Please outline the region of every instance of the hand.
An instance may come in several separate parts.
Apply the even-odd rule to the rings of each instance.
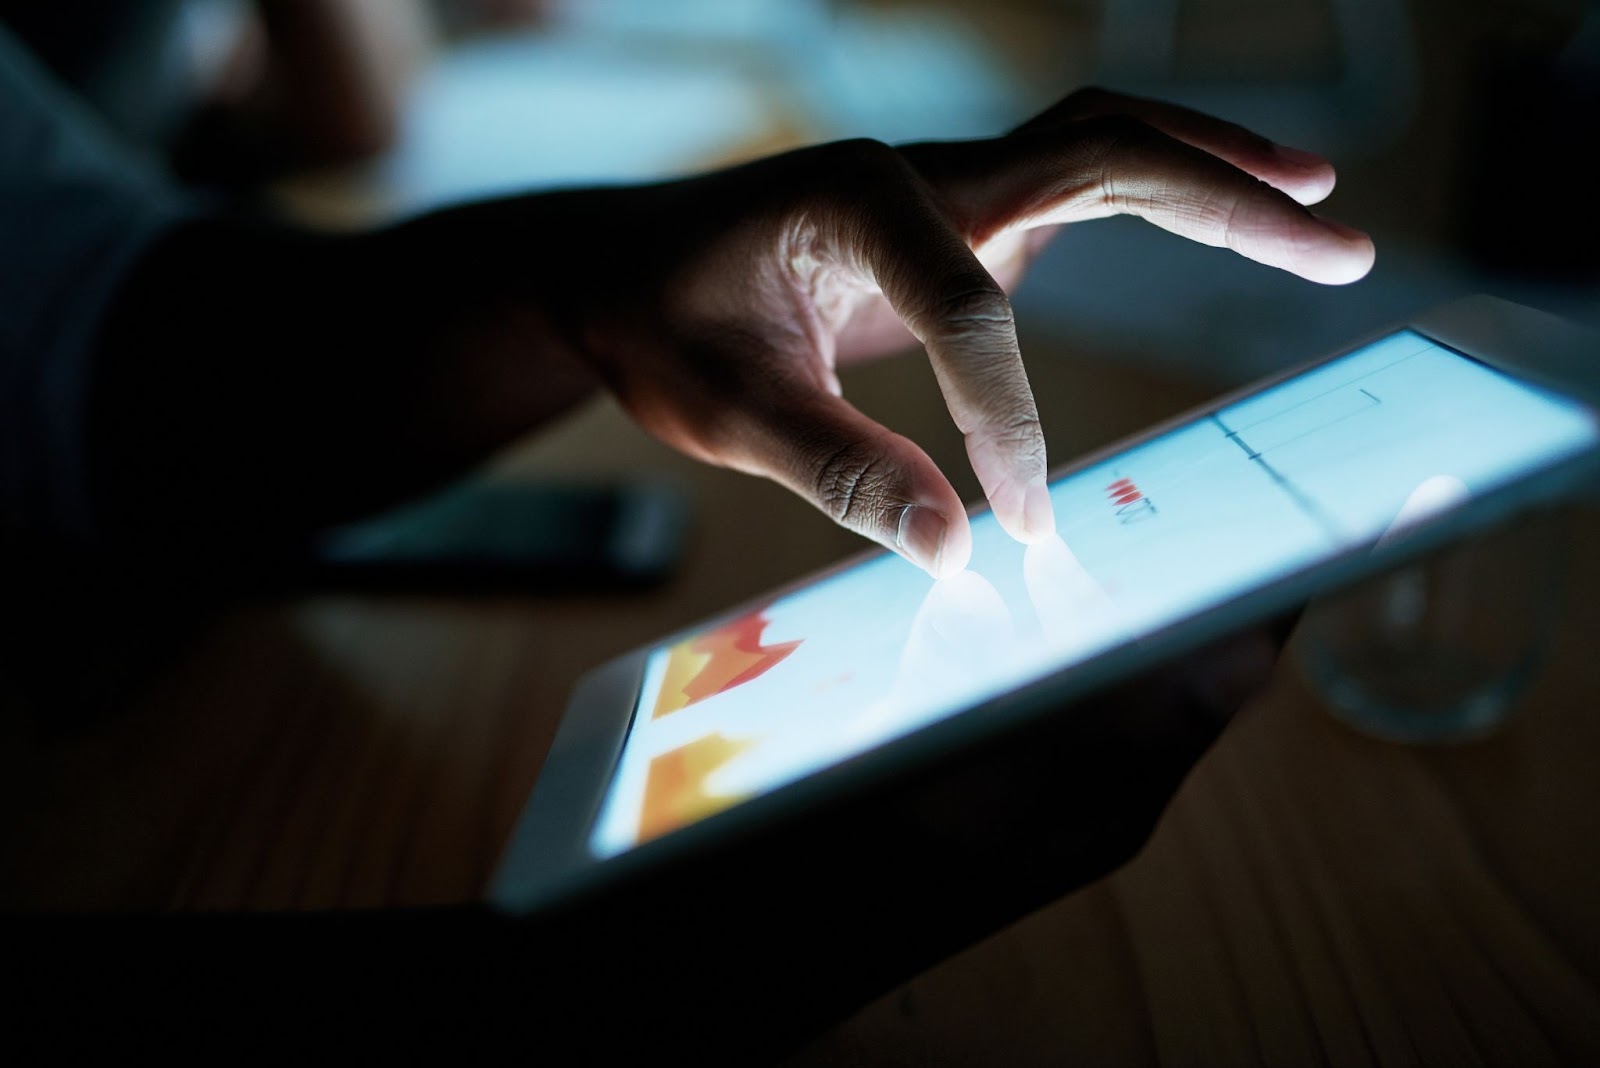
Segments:
[[[1304,206],[1332,190],[1333,168],[1319,157],[1279,147],[1238,127],[1173,106],[1091,90],[1073,95],[1012,133],[994,140],[910,145],[899,149],[864,140],[819,146],[651,189],[577,195],[567,210],[591,220],[591,234],[648,234],[622,256],[609,247],[580,254],[552,303],[558,328],[640,424],[674,447],[705,461],[774,479],[814,503],[834,520],[901,553],[938,578],[961,571],[972,548],[963,501],[918,445],[869,419],[843,399],[836,368],[843,362],[892,350],[910,337],[924,343],[952,416],[966,438],[969,459],[1000,522],[1018,540],[1037,543],[1055,530],[1044,483],[1045,447],[1005,291],[1041,238],[1063,223],[1133,213],[1176,233],[1327,284],[1351,282],[1369,270],[1374,252],[1367,235],[1311,214]]]
[[[1368,237],[1305,210],[1334,184],[1326,161],[1275,146],[1233,125],[1165,105],[1088,90],[999,139],[890,147],[865,140],[819,146],[716,173],[653,186],[538,194],[460,205],[375,231],[331,234],[199,216],[160,235],[130,271],[100,329],[86,463],[97,537],[183,560],[209,545],[278,544],[432,489],[583,401],[601,378],[640,424],[692,457],[779,480],[846,526],[898,551],[937,577],[961,571],[972,548],[963,501],[919,446],[866,417],[842,398],[837,366],[921,340],[996,518],[1017,539],[1037,543],[1055,529],[1044,488],[1045,448],[1005,292],[1042,240],[1063,223],[1123,212],[1323,283],[1351,282],[1371,267]],[[229,360],[215,359],[217,338],[228,338]]]

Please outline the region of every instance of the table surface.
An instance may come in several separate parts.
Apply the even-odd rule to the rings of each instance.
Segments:
[[[1286,655],[1269,690],[1243,711],[1181,789],[1146,849],[1117,873],[1053,904],[895,990],[793,1057],[791,1064],[1600,1063],[1600,777],[1596,777],[1600,564],[1582,548],[1600,529],[1600,515],[1580,510],[1560,642],[1509,725],[1488,740],[1450,748],[1406,747],[1359,736],[1323,711]],[[0,685],[3,907],[264,909],[455,902],[479,895],[535,778],[574,679],[596,663],[860,548],[854,539],[773,485],[688,463],[654,444],[604,401],[495,461],[507,473],[579,475],[653,472],[681,483],[695,498],[695,527],[680,575],[648,595],[457,598],[320,596],[239,606],[220,620],[123,710],[69,732],[39,732],[11,686]],[[1205,399],[1203,389],[1023,336],[1053,455],[1059,461]],[[911,356],[850,373],[848,394],[923,443],[969,497],[976,490],[926,364]]]

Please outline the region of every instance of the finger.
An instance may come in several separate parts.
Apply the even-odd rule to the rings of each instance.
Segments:
[[[815,505],[834,521],[893,550],[938,579],[964,570],[971,555],[971,534],[962,500],[925,452],[908,439],[871,420],[840,397],[803,382],[770,382],[760,391],[751,391],[731,418],[718,450],[721,463],[775,480]]]
[[[963,146],[972,156],[944,174],[966,173],[938,187],[957,213],[981,237],[985,230],[1014,229],[1073,222],[1119,214],[1134,214],[1170,231],[1211,246],[1227,247],[1251,259],[1324,284],[1347,284],[1367,274],[1375,257],[1371,240],[1365,233],[1315,215],[1287,195],[1216,156],[1126,116],[1087,119],[1075,125],[1069,139],[1046,129]]]
[[[1195,110],[1162,101],[1089,87],[1074,93],[1013,131],[1019,133],[1058,130],[1068,124],[1099,116],[1120,115],[1136,119],[1172,137],[1214,155],[1285,192],[1303,205],[1321,202],[1333,190],[1336,175],[1330,162],[1317,154],[1281,145],[1240,125]]]
[[[839,247],[853,252],[857,267],[880,288],[888,303],[927,350],[947,406],[964,437],[970,462],[1001,525],[1017,540],[1033,542],[1054,532],[1054,518],[1045,484],[1045,444],[1032,391],[1023,366],[1009,299],[940,209],[926,183],[895,151],[886,149],[859,190],[861,215],[840,215]]]

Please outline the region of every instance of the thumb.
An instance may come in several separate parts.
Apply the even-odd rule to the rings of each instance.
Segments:
[[[925,452],[913,442],[868,418],[846,401],[809,382],[773,383],[764,396],[747,397],[739,409],[738,424],[725,439],[723,462],[738,469],[771,478],[806,499],[839,524],[890,548],[938,579],[964,570],[971,555],[971,532],[961,498]]]

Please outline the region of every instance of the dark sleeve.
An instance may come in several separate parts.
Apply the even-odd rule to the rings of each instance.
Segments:
[[[181,195],[154,164],[116,142],[85,105],[53,79],[5,27],[0,24],[0,532],[79,542],[92,528],[85,467],[84,434],[95,332],[122,280],[151,241],[189,213]]]

